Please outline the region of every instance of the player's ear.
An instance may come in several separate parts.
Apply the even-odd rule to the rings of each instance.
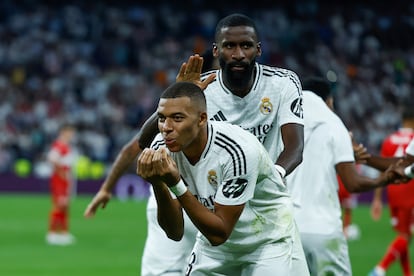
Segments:
[[[213,52],[213,57],[218,57],[218,48],[216,43],[213,43],[212,54]]]
[[[202,112],[200,113],[199,122],[199,126],[201,126],[207,123],[208,119],[207,113],[206,112]]]
[[[261,56],[262,53],[261,42],[258,42],[256,46],[257,50],[257,55],[258,57]]]

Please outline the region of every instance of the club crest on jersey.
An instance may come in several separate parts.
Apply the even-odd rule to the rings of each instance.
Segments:
[[[268,97],[265,97],[261,99],[262,102],[260,106],[260,110],[262,114],[267,115],[271,113],[273,109],[273,106]]]
[[[217,179],[217,175],[216,171],[212,170],[208,171],[208,177],[207,175],[208,182],[212,185],[216,187],[218,186]]]

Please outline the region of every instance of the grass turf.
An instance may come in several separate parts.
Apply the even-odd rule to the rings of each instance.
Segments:
[[[100,210],[95,218],[88,220],[83,218],[83,211],[92,196],[81,196],[72,200],[70,221],[72,233],[78,238],[76,244],[64,247],[46,245],[45,238],[50,201],[48,195],[33,195],[1,194],[0,202],[0,275],[17,276],[37,275],[41,276],[70,275],[87,276],[102,275],[139,275],[141,260],[141,256],[146,234],[145,201],[127,201],[123,202],[113,199],[105,210]],[[394,238],[394,232],[390,229],[388,211],[385,211],[381,220],[375,223],[370,219],[368,206],[360,206],[354,210],[353,221],[361,228],[361,239],[349,243],[350,255],[353,268],[353,274],[357,276],[366,275],[383,254],[388,244]],[[402,275],[399,265],[394,264],[386,275]]]

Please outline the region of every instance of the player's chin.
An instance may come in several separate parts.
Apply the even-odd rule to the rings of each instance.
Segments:
[[[179,145],[173,144],[168,145],[168,143],[166,146],[170,152],[177,152],[181,151],[181,147]]]

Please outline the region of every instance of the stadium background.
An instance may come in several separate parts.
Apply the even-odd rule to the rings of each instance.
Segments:
[[[312,1],[279,1],[257,1],[226,4],[221,1],[157,1],[150,4],[146,1],[20,1],[2,0],[0,6],[0,209],[0,245],[5,245],[0,261],[0,275],[54,275],[59,271],[59,275],[73,275],[71,267],[79,267],[77,275],[115,275],[109,268],[98,273],[98,266],[107,267],[111,262],[117,270],[123,267],[121,258],[109,258],[117,253],[134,260],[124,266],[136,272],[145,233],[144,201],[147,195],[147,185],[133,174],[133,167],[122,180],[114,201],[101,217],[90,223],[82,219],[81,214],[88,201],[99,186],[107,170],[124,143],[136,133],[142,123],[153,111],[160,92],[175,79],[179,66],[193,53],[203,54],[210,51],[217,20],[231,12],[241,12],[253,17],[260,30],[263,52],[260,62],[291,69],[302,78],[319,74],[329,80],[334,91],[337,112],[358,141],[364,143],[371,152],[378,153],[380,145],[385,136],[398,128],[400,120],[399,107],[402,102],[413,98],[414,36],[414,5],[408,1],[393,1],[393,5],[379,1],[367,1],[363,3]],[[75,247],[55,251],[43,244],[49,202],[47,177],[51,170],[45,162],[45,154],[60,124],[65,121],[73,122],[78,127],[77,150],[79,157],[76,167],[77,184],[72,213],[75,235],[82,236]],[[388,241],[384,238],[392,234],[385,217],[379,224],[372,223],[365,205],[358,208],[356,220],[361,224],[363,245],[351,244],[351,255],[366,258],[361,273],[366,273],[379,257]],[[69,261],[69,265],[56,265],[55,270],[42,261],[59,256]],[[99,256],[95,267],[89,272],[81,264],[93,256]],[[115,237],[125,238],[123,245],[105,244],[102,239],[115,241]],[[370,193],[359,195],[361,203],[370,199]],[[26,272],[18,270],[31,258]],[[118,228],[129,228],[133,231],[120,232]],[[364,173],[375,174],[372,170],[364,169]],[[91,248],[101,248],[100,255]],[[126,271],[123,275],[137,275]]]

